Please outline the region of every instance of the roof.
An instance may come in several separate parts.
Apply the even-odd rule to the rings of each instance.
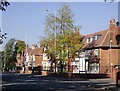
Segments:
[[[116,26],[116,24],[115,19],[111,19],[109,24],[109,28],[105,30],[97,32],[91,34],[85,35],[83,40],[82,43],[84,44],[83,49],[95,48],[98,47],[96,48],[101,47],[109,47],[109,43],[110,45],[109,40],[112,40],[112,44],[111,42],[112,47],[120,47],[120,45],[119,40],[120,42],[119,37],[117,40],[117,36],[118,38],[120,35],[120,26]],[[87,43],[86,44],[86,39],[93,37],[95,37],[95,35],[102,35],[98,37],[100,38],[97,40],[92,40],[91,42]]]
[[[99,47],[104,46],[108,46],[107,42],[105,42],[109,40],[106,38],[110,38],[108,37],[109,31],[109,29],[108,29],[106,30],[105,30],[97,32],[91,34],[85,35],[85,36],[82,42],[83,42],[84,46],[82,47],[86,49],[87,48]],[[101,36],[97,41],[93,40],[92,42],[88,43],[86,43],[86,39],[92,37],[96,36],[94,35],[101,35]]]
[[[27,48],[27,51],[28,55],[31,55],[32,48]]]
[[[41,46],[40,48],[36,48],[31,51],[31,55],[38,55],[42,54],[43,50]]]
[[[42,47],[33,49],[28,47],[27,50],[28,55],[41,55],[43,51],[43,48]],[[25,52],[26,54],[26,50],[24,50]]]

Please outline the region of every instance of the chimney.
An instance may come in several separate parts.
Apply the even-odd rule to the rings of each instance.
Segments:
[[[78,37],[79,35],[79,28],[75,27],[75,33]]]
[[[111,30],[113,30],[115,28],[116,24],[115,19],[111,19],[110,21],[109,28]]]
[[[37,48],[37,44],[33,44],[32,46],[32,50]]]

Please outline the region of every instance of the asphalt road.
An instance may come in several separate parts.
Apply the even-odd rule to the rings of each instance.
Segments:
[[[54,77],[46,76],[40,76],[40,75],[32,77],[28,75],[29,76],[21,76],[17,74],[5,73],[3,73],[2,76],[2,84],[0,84],[0,88],[2,85],[2,91],[81,91],[85,90],[89,91],[87,90],[92,91],[102,91],[100,90],[104,91],[102,89],[98,88],[96,88],[88,86],[89,84],[93,84],[88,80],[79,79],[63,78]]]

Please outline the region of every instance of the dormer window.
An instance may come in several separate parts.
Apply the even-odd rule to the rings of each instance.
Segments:
[[[89,43],[89,38],[87,38],[86,41],[86,43]]]
[[[93,40],[92,36],[90,39],[90,42],[94,41]]]
[[[95,35],[95,42],[98,38],[97,37],[99,36]]]
[[[94,40],[96,41],[103,35],[93,35],[95,36]]]
[[[93,37],[88,38],[86,39],[86,43],[88,43],[93,41]]]

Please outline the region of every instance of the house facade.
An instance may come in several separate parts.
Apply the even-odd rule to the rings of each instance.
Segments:
[[[109,28],[105,30],[97,32],[91,34],[85,35],[82,42],[85,45],[82,48],[83,51],[79,54],[79,56],[75,58],[74,62],[72,62],[72,66],[74,67],[73,69],[73,73],[76,73],[83,72],[83,74],[86,70],[87,73],[111,73],[111,68],[112,66],[112,70],[114,66],[119,65],[120,65],[120,26],[117,26],[115,20],[116,19],[111,19],[109,24]]]
[[[43,70],[49,70],[49,66],[51,65],[49,60],[45,53],[43,53],[44,49],[43,47],[38,48],[36,44],[34,44],[33,43],[32,48],[27,47],[27,50],[22,50],[21,54],[17,54],[17,61],[16,65],[17,67],[21,67],[22,71],[26,72],[24,71],[26,71],[26,67],[29,67],[27,68],[31,67],[33,69],[35,67],[39,67],[39,66],[43,67]]]
[[[115,19],[111,19],[110,21],[109,28],[106,30],[101,31],[91,34],[85,35],[84,39],[83,40],[83,44],[84,44],[83,48],[85,53],[85,64],[86,68],[85,68],[88,72],[95,73],[110,73],[111,71],[111,66],[114,67],[112,66],[119,65],[120,63],[120,55],[119,57],[120,53],[120,27],[116,25]]]
[[[76,51],[76,55],[77,55],[75,59],[73,59],[70,57],[68,57],[68,68],[67,66],[68,71],[72,71],[74,73],[86,73],[84,72],[91,73],[111,73],[111,67],[113,68],[114,66],[119,65],[120,65],[120,30],[120,26],[117,26],[115,20],[116,19],[111,19],[109,25],[108,29],[97,32],[83,36],[82,39],[83,37],[82,43],[85,45],[82,47],[82,51],[81,53],[77,53]],[[22,54],[18,54],[17,57],[17,62],[16,66],[19,66],[24,67],[25,65],[30,67],[34,66],[32,67],[42,66],[43,68],[43,70],[49,70],[51,65],[51,62],[49,58],[45,52],[43,52],[47,49],[42,47],[38,48],[37,45],[33,45],[32,48],[27,47],[27,52],[26,54],[25,50],[20,53]],[[79,30],[75,31],[75,33],[78,37],[79,35]],[[53,63],[52,65],[54,65]]]

